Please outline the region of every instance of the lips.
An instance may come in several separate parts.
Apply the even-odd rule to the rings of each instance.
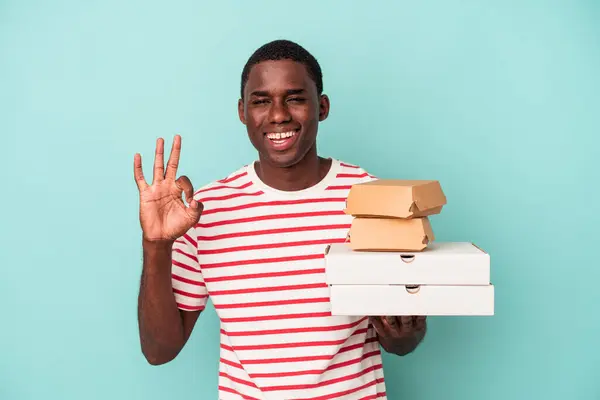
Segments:
[[[297,130],[292,130],[280,132],[269,132],[265,133],[265,139],[268,146],[274,150],[279,151],[283,151],[287,150],[293,146],[297,139],[300,133],[300,129],[295,129]]]

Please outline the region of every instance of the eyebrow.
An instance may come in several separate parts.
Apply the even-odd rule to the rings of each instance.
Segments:
[[[289,89],[286,91],[286,95],[292,95],[299,94],[305,92],[305,90],[300,88],[296,89]],[[254,91],[249,95],[253,96],[262,97],[268,97],[270,94],[266,91]]]

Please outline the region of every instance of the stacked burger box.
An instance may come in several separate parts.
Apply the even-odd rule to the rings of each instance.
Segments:
[[[439,182],[434,180],[402,180],[380,179],[352,186],[346,201],[346,213],[353,216],[352,222],[346,243],[330,244],[325,251],[325,263],[326,281],[330,288],[331,315],[352,315],[356,316],[375,315],[399,316],[408,315],[454,316],[488,316],[494,314],[494,287],[490,282],[490,255],[471,242],[436,242],[431,221],[436,214],[440,214],[447,201],[446,197]]]

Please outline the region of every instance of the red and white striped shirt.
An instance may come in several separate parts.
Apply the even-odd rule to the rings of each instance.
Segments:
[[[321,399],[386,399],[381,353],[374,329],[366,317],[331,316],[328,289],[325,281],[323,253],[327,244],[344,242],[353,218],[343,212],[350,185],[375,179],[361,168],[333,159],[330,171],[320,183],[305,190],[290,192],[276,190],[264,184],[258,177],[252,164],[243,167],[223,179],[207,185],[197,191],[193,197],[204,204],[204,210],[198,224],[175,243],[173,254],[172,284],[177,304],[182,310],[203,310],[210,296],[221,323],[220,341],[219,400],[236,399]]]

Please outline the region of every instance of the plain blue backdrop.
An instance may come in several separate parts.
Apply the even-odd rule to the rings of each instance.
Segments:
[[[218,322],[212,306],[202,315],[188,345],[175,361],[159,368],[147,365],[140,352],[137,335],[136,302],[141,263],[138,195],[132,174],[133,155],[140,151],[149,177],[156,137],[165,137],[169,148],[174,134],[182,134],[183,148],[180,173],[188,175],[197,188],[256,158],[236,111],[241,70],[249,55],[261,44],[280,37],[297,41],[318,57],[324,72],[324,87],[332,102],[330,118],[320,126],[319,148],[323,155],[354,162],[380,177],[440,179],[450,203],[432,222],[438,240],[472,240],[492,254],[492,275],[496,290],[496,316],[489,318],[430,318],[428,338],[416,352],[404,358],[384,356],[389,399],[434,400],[599,399],[600,328],[598,240],[600,100],[600,3],[596,1],[397,1],[354,4],[346,1],[255,2],[4,0],[0,2],[0,124],[2,159],[0,247],[0,400],[217,399]]]

